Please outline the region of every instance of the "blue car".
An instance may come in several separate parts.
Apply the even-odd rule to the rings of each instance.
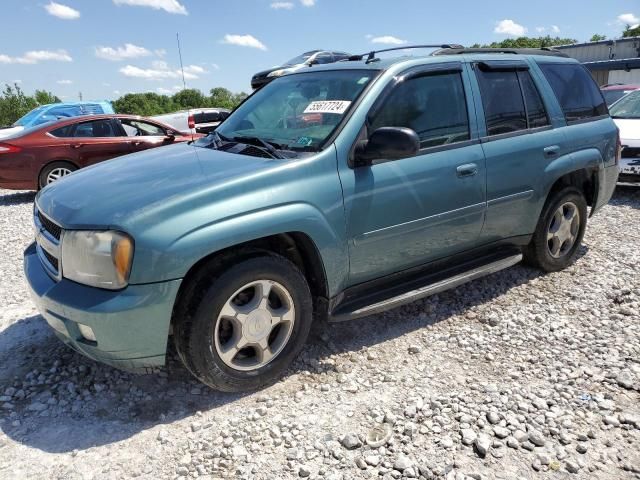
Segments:
[[[111,103],[107,101],[95,101],[91,102],[71,102],[57,103],[39,106],[23,116],[15,122],[12,126],[4,128],[0,128],[0,138],[2,138],[14,135],[26,129],[63,118],[67,118],[86,115],[114,114],[115,112]]]

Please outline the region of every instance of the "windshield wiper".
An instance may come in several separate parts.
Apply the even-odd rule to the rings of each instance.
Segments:
[[[258,137],[242,136],[236,136],[229,140],[234,141],[239,143],[243,143],[255,146],[264,148],[265,149],[276,158],[281,159],[285,158],[277,151],[282,149],[282,145],[274,142],[266,141]]]

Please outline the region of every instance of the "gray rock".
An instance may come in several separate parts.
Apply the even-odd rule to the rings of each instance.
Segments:
[[[414,465],[413,464],[412,460],[408,457],[402,454],[400,454],[396,459],[393,465],[393,469],[402,472],[407,469],[412,467]]]
[[[364,459],[367,464],[374,467],[379,465],[381,461],[381,460],[380,456],[376,455],[367,455]]]
[[[477,435],[474,430],[470,429],[463,429],[460,431],[462,439],[462,443],[467,446],[468,446],[472,445],[475,441],[477,437]]]
[[[298,475],[303,478],[309,477],[311,474],[311,469],[306,465],[301,465],[298,470]]]
[[[353,450],[360,447],[362,444],[360,440],[357,435],[353,434],[348,434],[346,435],[345,435],[341,442],[344,447],[349,450]]]
[[[496,426],[492,429],[494,433],[497,438],[503,439],[509,436],[510,434],[510,430],[504,427]]]
[[[540,432],[534,429],[530,429],[528,432],[528,440],[534,445],[539,447],[544,446],[545,442],[545,438],[543,434]]]
[[[614,427],[618,427],[620,426],[620,422],[617,417],[613,415],[608,415],[610,416],[605,416],[603,420],[605,424]]]
[[[565,463],[565,467],[568,472],[571,473],[578,473],[581,467],[578,463],[572,460],[567,460]]]
[[[474,443],[475,449],[479,456],[483,458],[485,457],[491,446],[491,440],[488,436],[484,434],[479,434]]]
[[[633,389],[634,383],[634,379],[631,373],[627,371],[623,371],[619,373],[616,379],[618,385],[626,389]]]

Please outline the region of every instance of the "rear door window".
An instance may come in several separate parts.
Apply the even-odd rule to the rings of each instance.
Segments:
[[[470,139],[469,121],[463,84],[460,73],[447,73],[431,74],[407,80],[396,87],[391,93],[382,106],[369,121],[369,127],[370,133],[381,127],[406,127],[415,131],[420,138],[421,148],[435,147],[454,143]]]
[[[114,137],[118,136],[115,131],[113,124],[110,120],[96,120],[94,121],[84,122],[77,125],[73,134],[74,137],[79,138],[97,138]]]
[[[540,94],[536,87],[530,74],[528,71],[517,71],[520,82],[527,112],[528,124],[528,128],[537,128],[547,126],[550,124],[547,113]]]
[[[476,68],[478,80],[481,92],[487,130],[487,134],[491,136],[516,132],[527,129],[527,119],[525,106],[519,83],[517,70],[507,71],[484,71],[480,68]]]
[[[157,125],[143,121],[137,120],[122,119],[121,124],[125,132],[129,137],[138,136],[162,136],[166,135],[166,131],[161,127]]]
[[[544,63],[539,65],[543,73],[550,84],[560,104],[568,123],[599,117],[608,113],[607,107],[604,99],[594,80],[588,72],[582,65],[569,63],[563,64],[548,64]]]

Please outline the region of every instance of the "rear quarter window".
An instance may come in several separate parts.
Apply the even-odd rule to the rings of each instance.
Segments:
[[[608,110],[604,99],[590,74],[582,65],[567,63],[565,64],[538,64],[544,75],[551,86],[562,109],[568,123],[586,120],[608,114]]]

